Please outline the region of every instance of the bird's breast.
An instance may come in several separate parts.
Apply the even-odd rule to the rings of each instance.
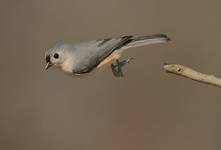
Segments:
[[[72,62],[70,61],[65,61],[65,62],[59,65],[58,66],[59,69],[64,72],[70,74],[72,73],[73,67],[74,67]]]

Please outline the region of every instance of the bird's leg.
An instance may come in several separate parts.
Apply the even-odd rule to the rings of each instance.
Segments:
[[[121,61],[120,62],[117,58],[116,63],[117,64],[113,64],[112,62],[111,67],[112,71],[114,75],[114,76],[119,77],[124,77],[124,75],[122,69],[123,66],[131,61],[133,58],[129,58],[129,59]]]
[[[121,64],[119,60],[117,58],[116,63],[117,64],[112,63],[114,64],[111,64],[111,68],[114,75],[114,76],[119,77],[123,77],[124,76],[122,70],[122,65],[119,64]]]

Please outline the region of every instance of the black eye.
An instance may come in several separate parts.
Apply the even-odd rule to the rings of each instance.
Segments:
[[[59,54],[55,53],[54,56],[55,59],[58,59],[59,58]]]

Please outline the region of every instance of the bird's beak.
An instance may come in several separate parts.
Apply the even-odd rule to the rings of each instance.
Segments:
[[[50,55],[47,55],[46,58],[46,63],[47,63],[45,67],[45,71],[46,70],[53,66],[53,65],[50,60]]]
[[[45,70],[46,70],[53,66],[54,65],[50,62],[47,62],[46,67],[45,65]]]

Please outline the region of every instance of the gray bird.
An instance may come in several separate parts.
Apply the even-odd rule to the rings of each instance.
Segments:
[[[109,38],[78,43],[58,43],[52,48],[46,51],[45,55],[46,63],[47,63],[45,69],[49,69],[52,65],[57,67],[67,74],[80,76],[91,72],[113,60],[116,60],[116,63],[111,63],[111,67],[113,74],[117,77],[123,77],[122,67],[126,64],[129,63],[132,58],[126,59],[128,60],[118,61],[123,51],[129,48],[141,46],[158,43],[165,43],[171,40],[167,35],[163,34],[153,34],[155,35],[141,36],[125,36],[117,38]]]

